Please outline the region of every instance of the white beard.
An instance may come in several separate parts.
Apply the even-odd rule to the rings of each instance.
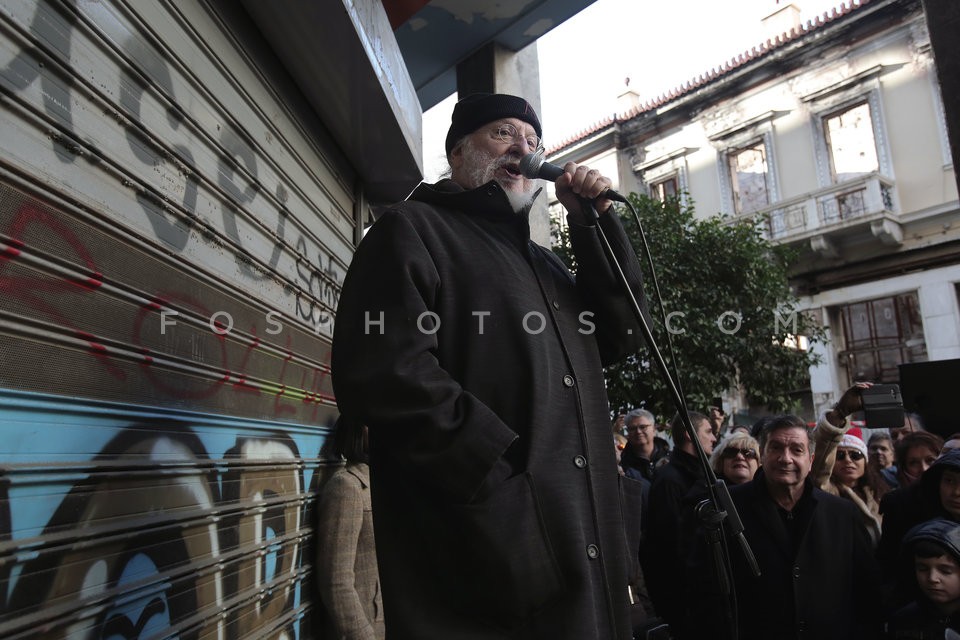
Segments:
[[[531,204],[536,194],[535,186],[532,181],[526,180],[526,190],[519,192],[509,188],[498,180],[495,175],[497,168],[520,159],[509,155],[496,157],[489,153],[476,147],[468,137],[462,143],[462,151],[465,162],[464,170],[469,178],[471,187],[476,188],[494,179],[501,184],[511,206],[515,213],[520,213]]]
[[[515,213],[521,213],[530,206],[535,196],[535,191],[532,187],[527,191],[521,192],[517,192],[505,189],[504,191],[512,208]]]

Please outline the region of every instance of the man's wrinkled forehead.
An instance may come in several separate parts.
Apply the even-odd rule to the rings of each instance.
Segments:
[[[800,443],[806,446],[811,442],[809,430],[799,427],[783,427],[770,432],[767,438],[767,444],[777,442],[788,446],[795,443]]]

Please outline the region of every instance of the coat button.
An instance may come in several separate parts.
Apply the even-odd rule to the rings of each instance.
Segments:
[[[806,629],[806,625],[805,621],[799,621],[797,625],[797,630],[803,633]]]
[[[587,545],[586,552],[590,559],[595,559],[599,557],[600,552],[598,547],[593,544]]]
[[[560,307],[560,305],[558,301],[554,300],[552,304],[555,309],[559,309]]]
[[[800,567],[796,565],[793,569],[793,576],[795,579],[799,579],[800,575]]]
[[[582,469],[587,466],[587,460],[583,455],[578,455],[573,458],[573,462],[576,467]]]
[[[574,384],[574,378],[570,375],[565,375],[563,378],[563,384],[567,387],[572,387]]]

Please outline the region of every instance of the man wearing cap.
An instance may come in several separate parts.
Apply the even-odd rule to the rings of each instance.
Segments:
[[[555,255],[530,240],[527,214],[538,189],[518,171],[521,158],[542,148],[538,115],[523,98],[498,94],[477,94],[456,104],[446,145],[452,178],[418,186],[408,199],[382,214],[359,246],[344,282],[336,319],[332,363],[334,387],[341,412],[369,425],[372,497],[387,633],[389,639],[586,638],[629,639],[628,586],[637,565],[638,530],[636,509],[621,510],[639,499],[640,484],[618,476],[601,367],[638,350],[641,333],[579,197],[594,201],[602,227],[624,268],[636,298],[643,299],[639,266],[619,221],[601,195],[611,182],[597,172],[568,162],[556,184],[557,196],[566,209],[579,271],[575,280]]]

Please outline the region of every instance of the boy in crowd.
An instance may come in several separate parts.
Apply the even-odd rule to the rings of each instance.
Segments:
[[[943,639],[948,629],[955,633],[960,631],[960,524],[946,519],[935,519],[920,524],[910,530],[904,540],[903,550],[913,562],[915,579],[920,593],[915,601],[896,612],[888,625],[887,636],[890,640],[905,638],[916,639]]]

